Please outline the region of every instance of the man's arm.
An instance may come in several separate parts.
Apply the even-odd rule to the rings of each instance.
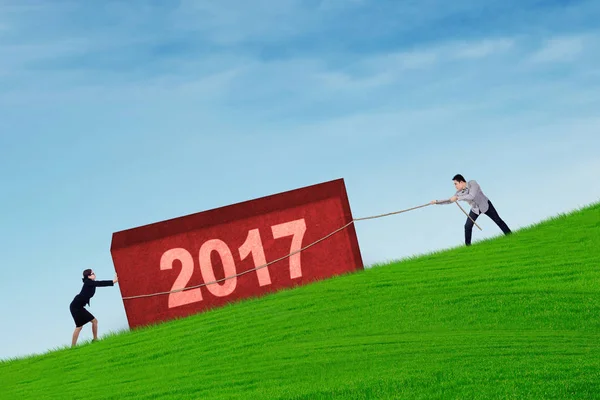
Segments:
[[[469,193],[465,194],[457,194],[456,197],[460,200],[473,200],[475,197],[480,191],[480,187],[476,181],[472,179],[471,183],[471,187],[469,189]]]
[[[430,203],[435,204],[439,204],[443,205],[446,204],[450,204],[452,203],[451,200],[447,199],[445,200],[434,200]]]

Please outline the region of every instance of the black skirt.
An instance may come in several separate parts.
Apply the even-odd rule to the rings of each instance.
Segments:
[[[84,304],[81,303],[76,296],[70,305],[70,311],[76,326],[77,327],[81,327],[87,323],[92,321],[95,317],[87,310],[84,308]]]

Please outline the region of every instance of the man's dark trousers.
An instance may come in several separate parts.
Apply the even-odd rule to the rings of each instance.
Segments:
[[[500,228],[506,236],[512,232],[507,225],[500,217],[497,212],[492,203],[488,200],[489,207],[485,214],[491,218]],[[469,216],[472,218],[467,218],[465,225],[465,243],[467,246],[471,246],[472,230],[474,224],[474,220],[478,218],[479,214],[477,214],[470,210]]]

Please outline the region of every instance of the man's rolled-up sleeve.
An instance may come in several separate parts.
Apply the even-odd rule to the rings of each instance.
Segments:
[[[469,193],[465,194],[457,194],[458,199],[461,200],[473,200],[475,197],[480,191],[480,187],[477,183],[476,181],[471,181],[471,186],[469,190]]]

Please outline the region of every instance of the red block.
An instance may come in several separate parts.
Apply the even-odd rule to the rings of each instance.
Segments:
[[[255,268],[287,255],[324,237],[353,220],[343,179],[331,181],[202,212],[114,233],[111,246],[111,252],[130,328],[186,316],[246,298],[262,296],[267,293],[353,271],[364,269],[355,230],[353,224],[305,250],[260,269]],[[202,286],[185,290],[146,297],[135,297],[198,286]],[[245,272],[240,276],[214,283],[208,283]]]

